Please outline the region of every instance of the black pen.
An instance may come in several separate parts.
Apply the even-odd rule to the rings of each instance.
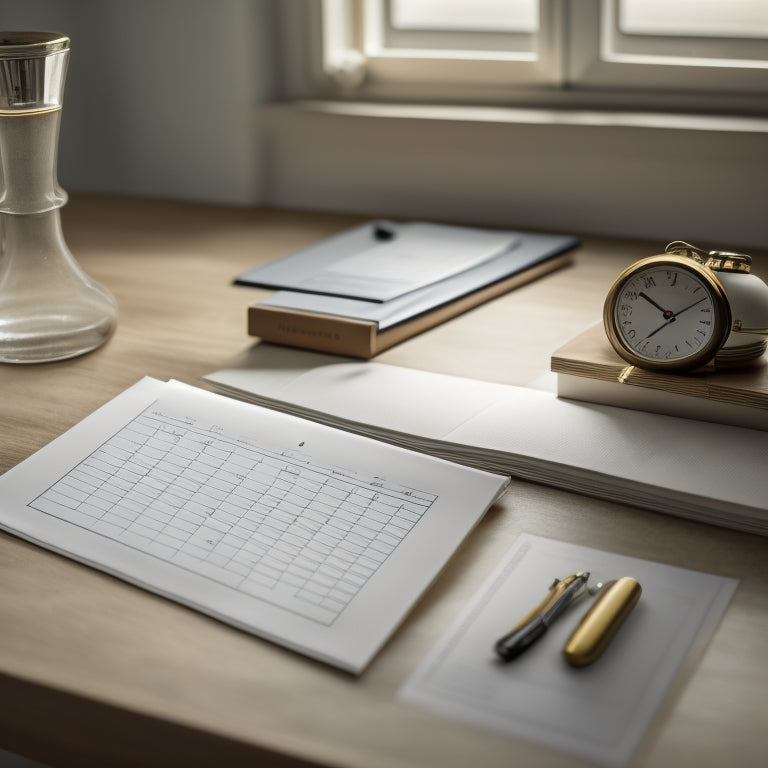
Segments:
[[[539,639],[564,610],[584,593],[590,575],[589,572],[581,572],[553,582],[545,599],[506,634],[496,642],[495,649],[500,658],[505,661],[510,661],[517,657]]]

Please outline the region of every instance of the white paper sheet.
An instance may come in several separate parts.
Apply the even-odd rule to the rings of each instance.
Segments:
[[[376,224],[364,225],[305,249],[249,271],[238,278],[238,282],[276,288],[377,302],[389,301],[479,266],[515,248],[521,238],[513,233],[417,222],[389,225],[390,239],[376,239]]]
[[[404,231],[389,242],[373,244],[370,248],[342,259],[307,279],[298,281],[298,287],[310,291],[368,298],[377,301],[387,301],[467,270],[498,256],[500,252],[514,247],[516,240],[510,240],[509,236],[483,232],[473,232],[459,228],[445,228],[439,225],[421,224]]]
[[[524,534],[519,539],[464,612],[401,689],[400,695],[410,702],[478,726],[541,744],[613,768],[627,764],[684,659],[694,645],[700,649],[715,629],[736,588],[738,581]],[[571,669],[562,659],[560,650],[594,598],[575,604],[537,643],[507,665],[495,658],[493,643],[542,600],[554,578],[585,570],[604,581],[623,576],[634,576],[642,586],[641,599],[602,656],[592,666]]]
[[[258,343],[239,367],[216,371],[205,378],[227,391],[288,412],[311,414],[312,418],[421,450],[454,461],[624,503],[764,535],[768,533],[768,474],[763,471],[768,442],[768,432],[562,399],[549,392],[415,370]],[[722,471],[726,455],[728,472]]]
[[[373,321],[381,332],[456,299],[530,268],[568,250],[576,245],[577,241],[572,237],[521,232],[517,234],[517,242],[511,247],[515,233],[509,232],[510,244],[497,255],[470,268],[419,288],[396,298],[381,302],[286,290],[277,291],[269,298],[259,302],[260,305]],[[247,274],[259,279],[258,270]],[[238,281],[247,283],[249,277],[241,276]]]
[[[30,540],[259,635],[355,673],[363,669],[508,482],[505,477],[464,468],[355,435],[180,384],[145,378],[0,478],[0,527]]]

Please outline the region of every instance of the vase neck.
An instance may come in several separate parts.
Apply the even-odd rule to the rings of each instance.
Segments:
[[[57,109],[43,112],[37,111],[9,114],[0,112],[0,213],[23,214],[40,213],[63,206],[67,199],[66,193],[58,184],[57,167],[58,141],[61,111]]]

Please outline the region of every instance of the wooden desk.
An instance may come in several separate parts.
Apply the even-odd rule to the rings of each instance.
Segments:
[[[768,540],[659,515],[517,481],[503,502],[492,510],[364,675],[357,680],[13,537],[0,533],[0,747],[58,766],[335,765],[359,768],[401,766],[569,766],[581,763],[536,746],[472,728],[399,703],[396,691],[522,531],[741,579],[736,595],[709,647],[678,677],[634,761],[639,766],[762,766],[768,754],[765,713],[768,702]],[[106,346],[84,357],[56,364],[0,367],[0,471],[5,471],[144,375],[202,385],[201,375],[233,363],[253,343],[246,334],[246,306],[265,293],[231,285],[233,276],[262,261],[277,257],[359,221],[352,217],[228,209],[170,203],[78,197],[63,210],[67,243],[87,272],[113,290],[120,308],[119,329]],[[381,362],[523,385],[548,371],[550,351],[600,317],[603,296],[614,276],[628,261],[658,251],[659,245],[586,239],[573,266],[492,302],[380,355]]]

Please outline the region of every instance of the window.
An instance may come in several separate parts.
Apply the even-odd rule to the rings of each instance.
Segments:
[[[498,87],[546,85],[559,81],[561,66],[560,22],[555,13],[556,1],[547,0],[324,0],[324,69],[341,89],[364,88],[363,93],[387,95],[393,87],[401,86],[405,95],[411,86],[447,86],[458,90],[480,84]]]
[[[451,101],[457,103],[600,105],[602,99],[628,106],[693,107],[720,98],[716,110],[766,111],[764,96],[768,89],[768,4],[763,0],[467,0],[324,0],[322,69],[329,93],[340,97],[379,100]]]
[[[570,76],[574,84],[589,87],[616,87],[656,90],[660,92],[691,91],[727,94],[749,93],[764,95],[768,90],[768,4],[761,0],[730,0],[724,3],[713,0],[604,0],[593,4],[592,13],[572,14],[572,29],[575,42],[569,62]]]
[[[282,0],[274,3],[281,24],[279,102],[270,108],[265,130],[268,141],[270,199],[273,204],[418,219],[654,239],[664,243],[679,237],[732,250],[765,249],[768,238],[764,208],[768,147],[768,0],[357,0]]]
[[[538,27],[538,0],[475,0],[471,3],[464,0],[390,0],[390,15],[392,27],[401,30],[407,29],[424,30],[450,30],[518,32],[535,32]]]

